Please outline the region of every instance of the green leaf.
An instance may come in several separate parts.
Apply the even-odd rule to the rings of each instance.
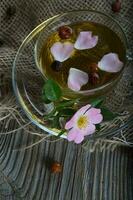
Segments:
[[[112,120],[116,117],[119,115],[117,115],[106,108],[104,107],[102,107],[101,110],[102,116],[103,114],[103,119],[104,121],[108,121]]]
[[[97,124],[95,125],[97,130],[100,131],[101,127],[101,125],[99,124]]]
[[[68,116],[73,116],[75,112],[75,110],[70,108],[67,108],[60,110],[59,114],[61,115],[59,116],[65,116],[63,117]]]
[[[54,117],[56,113],[56,109],[54,109],[48,114],[44,115],[44,119],[47,120],[45,119],[53,118]]]
[[[59,113],[55,116],[54,117],[51,122],[52,122],[51,125],[52,128],[60,128],[59,117],[60,117],[59,114]]]
[[[61,109],[59,108],[63,109],[62,108],[71,106],[75,103],[76,103],[78,99],[73,99],[75,100],[64,100],[58,103],[60,104],[56,106],[57,109]]]
[[[42,99],[45,104],[48,104],[52,102],[48,99],[47,99],[44,88],[43,87],[42,94]]]
[[[56,101],[60,99],[62,95],[62,93],[61,89],[58,84],[54,81],[49,79],[50,80],[47,80],[45,84],[43,90],[44,88],[45,94],[47,99],[51,101]]]
[[[101,98],[97,99],[91,101],[93,102],[90,102],[92,106],[98,108],[103,104],[104,98]]]
[[[58,134],[58,138],[59,137],[65,133],[66,131],[67,130],[63,130]]]

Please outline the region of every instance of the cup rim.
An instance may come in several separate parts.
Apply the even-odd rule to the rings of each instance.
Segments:
[[[35,55],[37,52],[37,48],[39,41],[39,37],[40,39],[42,35],[46,28],[50,25],[58,20],[59,20],[59,18],[63,17],[72,13],[81,13],[88,12],[101,15],[106,17],[113,21],[119,28],[120,29],[124,39],[125,49],[125,62],[123,67],[119,74],[115,79],[111,80],[104,84],[98,87],[92,89],[86,90],[75,91],[71,90],[68,88],[63,88],[60,86],[65,92],[66,94],[66,91],[68,95],[74,94],[72,95],[81,95],[88,94],[88,95],[92,93],[96,92],[108,87],[109,86],[114,83],[118,81],[121,76],[122,73],[126,65],[127,61],[126,55],[128,47],[128,44],[126,35],[123,29],[120,24],[119,24],[117,20],[116,20],[111,16],[100,11],[91,9],[83,9],[79,10],[76,10],[68,11],[64,13],[62,13],[58,15],[50,21],[47,24],[44,28],[42,34],[41,32],[35,46]],[[35,58],[36,64],[38,68],[45,80],[47,80],[47,78],[43,73],[41,70],[37,60],[36,55]]]

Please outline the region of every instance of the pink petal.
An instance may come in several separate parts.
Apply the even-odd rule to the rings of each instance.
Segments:
[[[87,111],[91,106],[92,105],[87,104],[89,105],[84,106],[77,111],[73,116],[65,125],[65,129],[69,130],[70,129],[74,127],[76,127],[77,119]]]
[[[91,106],[92,105],[88,104],[87,105],[80,108],[76,113],[76,114],[80,115],[85,113]]]
[[[74,122],[73,117],[65,124],[65,129],[67,130],[72,128],[74,126]]]
[[[79,133],[78,133],[75,138],[74,140],[76,144],[77,144],[81,143],[84,139],[84,135],[83,135]]]
[[[88,82],[89,78],[87,73],[75,68],[70,68],[69,72],[68,81],[68,86],[71,90],[75,91],[79,91],[83,85],[84,85]]]
[[[67,137],[68,141],[73,141],[75,138],[77,133],[75,129],[71,129],[68,134]]]
[[[74,47],[74,45],[72,43],[68,42],[65,43],[57,42],[55,43],[54,43],[50,50],[55,60],[62,62],[68,59],[71,55],[73,51]]]
[[[113,73],[117,72],[121,70],[123,66],[123,62],[120,61],[118,55],[115,53],[111,53],[104,55],[100,61],[98,62],[98,66],[101,70]]]
[[[86,114],[89,118],[89,121],[94,124],[98,124],[102,122],[103,118],[102,114],[100,114],[101,112],[101,110],[96,108],[91,108],[91,110],[90,108]]]
[[[102,122],[103,120],[103,115],[102,114],[98,114],[95,116],[91,116],[91,120],[90,121],[94,124],[98,124]]]
[[[101,112],[101,109],[97,108],[92,108],[94,107],[90,108],[87,112],[88,114],[92,114],[91,113],[95,115],[98,114],[102,113]]]
[[[88,126],[86,131],[84,135],[90,135],[94,133],[96,129],[95,124],[94,126],[91,122],[89,125],[90,126]]]
[[[82,50],[85,49],[90,49],[96,46],[98,41],[98,36],[92,36],[92,32],[90,31],[83,31],[82,33],[81,31],[74,45],[75,48],[78,49]]]

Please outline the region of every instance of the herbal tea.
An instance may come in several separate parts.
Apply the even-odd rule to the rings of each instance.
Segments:
[[[103,85],[106,83],[111,81],[117,77],[121,71],[122,67],[117,71],[107,70],[103,70],[102,66],[105,65],[108,65],[109,62],[113,63],[114,67],[116,65],[116,61],[110,58],[110,54],[113,57],[118,55],[117,59],[119,64],[120,65],[125,62],[125,49],[123,44],[117,34],[107,27],[103,25],[97,23],[89,22],[81,22],[73,24],[67,26],[63,26],[59,28],[47,38],[47,42],[46,40],[41,51],[39,63],[42,69],[44,76],[51,79],[55,80],[62,88],[68,88],[68,81],[73,75],[70,77],[71,68],[77,69],[74,72],[74,78],[73,82],[78,82],[79,78],[81,83],[79,88],[74,91],[93,89]],[[87,32],[90,39],[89,48],[83,48],[87,45],[87,41],[81,37],[80,33],[85,33],[81,35],[86,35]],[[65,59],[63,60],[61,55],[57,55],[58,52],[65,54]],[[78,73],[82,73],[82,77],[78,78]],[[68,51],[72,47],[70,56]],[[63,49],[65,49],[66,44],[66,52],[63,53]],[[98,62],[101,66],[102,67],[98,67]],[[54,52],[54,43],[56,47]],[[94,46],[93,43],[97,43]],[[106,58],[108,58],[108,62],[107,62]],[[84,82],[84,76],[86,80]],[[60,46],[63,44],[65,46]]]

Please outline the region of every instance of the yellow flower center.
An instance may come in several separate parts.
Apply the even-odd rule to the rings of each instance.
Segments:
[[[77,119],[77,124],[78,128],[83,129],[81,128],[86,128],[89,122],[88,121],[88,120],[87,116],[80,116],[78,120]]]

